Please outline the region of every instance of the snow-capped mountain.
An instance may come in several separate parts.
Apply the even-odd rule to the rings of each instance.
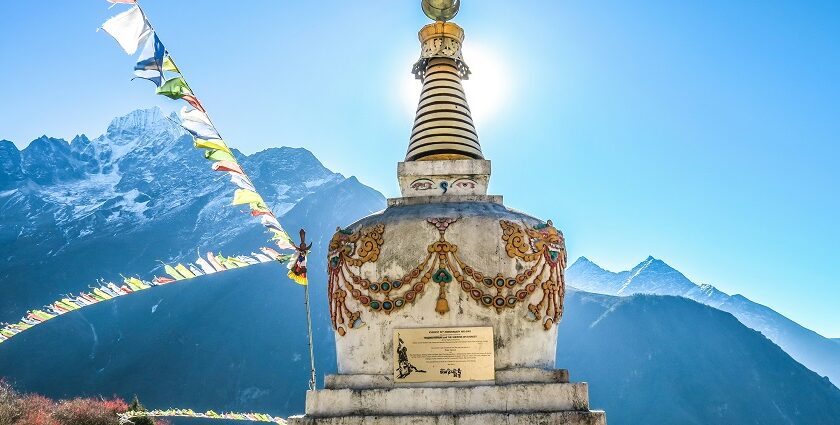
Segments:
[[[267,242],[262,226],[241,208],[230,206],[233,189],[226,174],[211,172],[210,164],[192,144],[192,138],[178,125],[176,116],[165,116],[158,108],[138,110],[113,120],[104,134],[92,140],[83,135],[68,141],[43,136],[19,151],[10,141],[0,141],[0,257],[5,263],[0,269],[0,286],[10,295],[0,300],[0,313],[9,318],[66,291],[78,291],[101,277],[116,279],[119,273],[149,275],[160,261],[186,261],[194,259],[196,251],[221,250],[233,254],[248,254]],[[337,225],[345,225],[385,205],[383,196],[354,179],[328,170],[305,148],[272,148],[247,156],[234,152],[265,199],[293,235],[297,227],[318,226],[333,232]],[[317,212],[325,222],[309,220],[292,210],[305,199],[309,216]],[[337,205],[336,191],[351,193],[363,201]]]
[[[567,269],[567,282],[570,286],[589,292],[622,296],[629,296],[635,294],[648,294],[681,296],[730,313],[747,326],[762,333],[786,351],[795,359],[821,375],[828,376],[835,385],[840,384],[840,345],[798,324],[766,306],[756,303],[741,295],[729,295],[708,284],[696,284],[663,261],[650,256],[629,271],[613,272],[605,270],[585,257],[581,257]]]

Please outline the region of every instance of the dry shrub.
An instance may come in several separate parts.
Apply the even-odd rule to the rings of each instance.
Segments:
[[[20,394],[8,383],[0,379],[0,425],[119,425],[118,413],[129,411],[129,404],[118,398],[108,400],[92,398],[77,398],[70,400],[55,401],[36,394]],[[152,421],[147,421],[156,425],[166,425],[166,421]]]

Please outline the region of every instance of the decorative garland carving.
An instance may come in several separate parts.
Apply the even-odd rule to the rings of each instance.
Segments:
[[[459,219],[443,217],[426,220],[439,232],[439,239],[428,246],[425,258],[404,276],[394,279],[386,277],[373,282],[360,275],[362,265],[377,262],[384,239],[385,225],[379,224],[354,233],[338,229],[329,245],[329,283],[328,292],[333,326],[342,337],[347,329],[362,326],[361,313],[347,306],[348,294],[359,304],[376,313],[391,313],[414,303],[431,282],[438,285],[438,297],[435,310],[442,315],[450,311],[447,298],[448,286],[454,282],[481,306],[495,309],[499,314],[508,309],[512,310],[523,302],[528,304],[526,317],[543,325],[547,331],[561,318],[565,285],[564,272],[567,260],[563,235],[549,222],[531,228],[506,220],[499,220],[507,257],[526,263],[523,271],[510,278],[499,273],[490,275],[476,270],[458,256],[458,246],[447,241],[445,235],[448,228]]]

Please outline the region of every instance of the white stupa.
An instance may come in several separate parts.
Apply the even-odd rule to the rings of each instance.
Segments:
[[[305,415],[289,419],[296,424],[606,424],[605,412],[589,410],[587,383],[570,383],[567,371],[555,368],[558,323],[563,313],[565,245],[562,233],[549,222],[504,207],[501,196],[486,194],[492,165],[484,158],[461,81],[471,73],[460,52],[465,32],[457,25],[449,21],[458,11],[457,0],[424,0],[423,9],[435,22],[420,29],[421,56],[412,70],[423,86],[406,157],[396,168],[402,197],[388,200],[388,208],[337,231],[329,245],[329,301],[336,342],[338,374],[325,377],[325,389],[308,392]],[[402,343],[413,331],[439,333],[449,329],[492,333],[489,344],[439,345],[442,351],[458,352],[455,366],[422,370],[409,362]],[[441,362],[439,355],[429,355],[427,360]],[[489,367],[479,365],[490,355]],[[424,348],[422,339],[413,347]]]

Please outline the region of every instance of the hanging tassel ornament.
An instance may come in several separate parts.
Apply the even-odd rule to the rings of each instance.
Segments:
[[[436,310],[439,314],[443,315],[449,311],[449,307],[445,292],[445,284],[440,282],[440,288],[439,295],[436,306]]]
[[[452,281],[452,275],[448,270],[441,268],[433,275],[432,280],[439,284],[439,294],[435,310],[442,315],[446,313],[450,310],[446,296],[446,284]]]

